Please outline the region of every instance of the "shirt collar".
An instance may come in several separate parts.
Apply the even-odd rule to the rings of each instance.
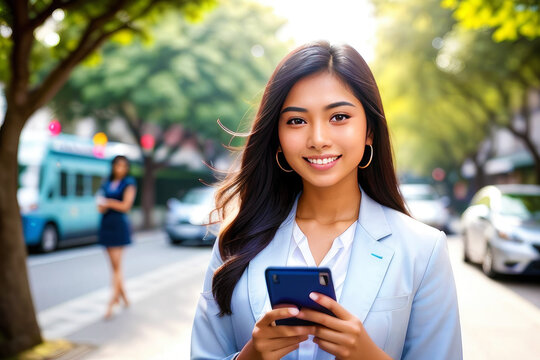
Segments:
[[[332,245],[338,248],[348,247],[353,243],[354,237],[355,229],[357,225],[357,220],[347,228],[347,229],[334,240],[335,244]],[[296,221],[294,221],[293,234],[293,238],[296,245],[298,247],[308,239],[301,230],[298,225]]]

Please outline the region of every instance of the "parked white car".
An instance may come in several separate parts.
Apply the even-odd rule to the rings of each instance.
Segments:
[[[473,198],[470,205],[462,215],[464,261],[482,264],[482,269],[487,276],[494,277],[499,273],[512,274],[529,274],[540,275],[540,186],[534,185],[498,185],[483,187]]]
[[[448,204],[448,198],[440,196],[432,186],[428,184],[400,184],[400,190],[405,200],[407,207],[414,218],[424,223],[442,230],[447,230],[449,219],[449,213],[447,208]]]
[[[205,225],[209,222],[209,216],[214,207],[214,201],[215,189],[210,187],[203,187],[191,189],[179,200],[173,197],[167,201],[168,212],[167,210],[165,229],[169,237],[171,243],[192,242],[203,244],[213,244],[216,239],[216,235],[219,229],[219,225],[215,224],[209,226]]]

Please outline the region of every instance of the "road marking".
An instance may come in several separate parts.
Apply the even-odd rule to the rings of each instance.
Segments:
[[[47,254],[31,255],[27,257],[27,266],[32,267],[51,264],[79,258],[103,253],[103,249],[98,243],[84,248],[74,249],[70,249],[66,252],[62,250],[56,253]],[[153,242],[164,241],[165,237],[164,233],[160,231],[158,232],[155,231],[151,232],[146,232],[134,234],[133,238],[133,242],[138,245]]]
[[[44,337],[49,339],[65,337],[95,322],[102,320],[110,297],[110,287],[99,289],[90,293],[47,309],[38,313],[38,320]],[[190,255],[189,260],[162,267],[126,281],[126,290],[129,295],[131,306],[142,300],[147,298],[156,292],[178,282],[186,281],[195,275],[205,270],[210,258],[210,252]]]

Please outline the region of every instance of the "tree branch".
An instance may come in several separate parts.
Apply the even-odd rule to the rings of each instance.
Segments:
[[[119,111],[123,116],[129,129],[136,141],[139,146],[140,145],[142,122],[137,115],[131,103],[126,101],[121,103],[119,107]]]
[[[13,45],[10,56],[10,70],[11,76],[6,91],[6,95],[8,107],[18,108],[21,112],[25,108],[25,104],[27,99],[27,93],[30,75],[29,68],[29,62],[33,40],[33,33],[24,31],[28,21],[28,2],[25,0],[12,0],[6,2],[13,17],[11,25],[12,29],[12,41]]]
[[[51,16],[54,11],[58,9],[62,9],[67,10],[82,4],[88,0],[69,0],[65,1],[59,0],[53,0],[49,6],[39,13],[33,18],[30,21],[28,25],[29,29],[33,30],[41,25]]]
[[[531,124],[531,112],[529,107],[528,90],[529,89],[525,89],[523,94],[522,97],[522,103],[520,108],[520,112],[522,117],[525,122],[525,133],[529,133],[530,132]]]
[[[55,69],[49,73],[47,77],[40,86],[31,91],[30,109],[34,111],[38,109],[48,102],[55,95],[68,79],[73,69],[86,57],[95,50],[108,38],[118,31],[129,28],[129,24],[123,24],[113,30],[96,35],[95,39],[90,40],[90,33],[80,42],[79,46],[57,65]]]

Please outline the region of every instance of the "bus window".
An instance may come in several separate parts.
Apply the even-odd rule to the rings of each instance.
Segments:
[[[96,194],[99,189],[100,189],[102,182],[102,178],[99,176],[94,175],[93,177],[92,175],[92,194]]]
[[[80,197],[84,195],[84,178],[82,174],[76,174],[75,191],[75,195],[78,197]]]
[[[68,176],[66,172],[65,171],[61,171],[60,174],[60,196],[63,197],[67,197],[68,193],[68,186],[67,182]]]

